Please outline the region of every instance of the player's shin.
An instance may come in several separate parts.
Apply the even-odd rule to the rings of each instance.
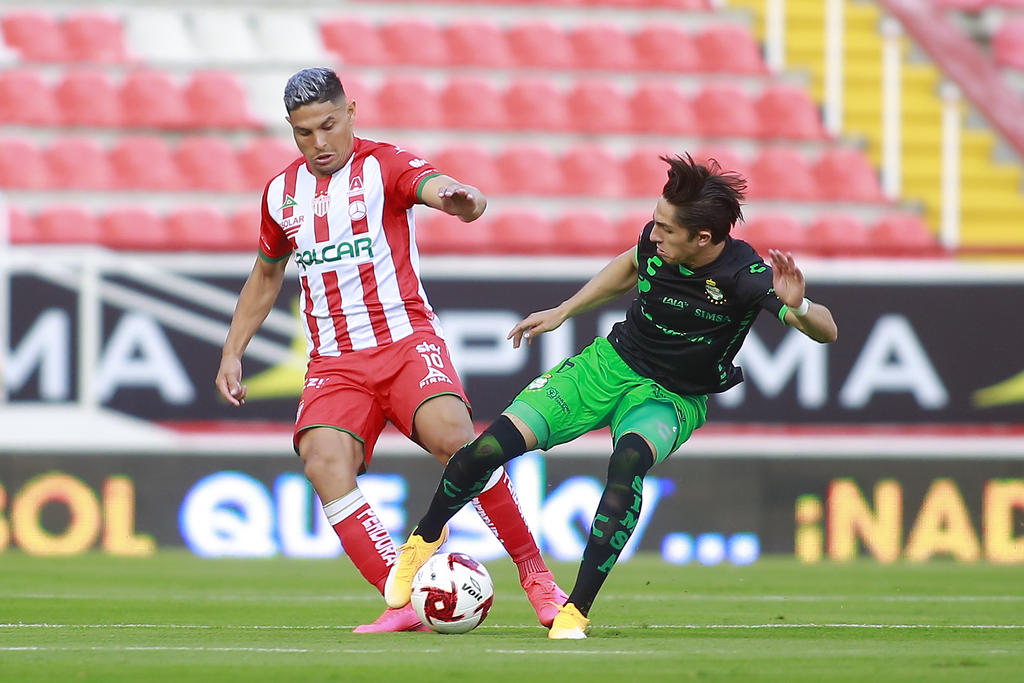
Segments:
[[[484,489],[473,501],[474,506],[484,521],[502,544],[518,567],[521,582],[529,573],[548,570],[540,556],[540,550],[527,524],[508,476],[503,468],[496,469]]]
[[[345,551],[363,577],[383,594],[386,579],[390,568],[397,556],[397,551],[389,534],[358,488],[343,496],[323,505],[325,515],[337,534]]]

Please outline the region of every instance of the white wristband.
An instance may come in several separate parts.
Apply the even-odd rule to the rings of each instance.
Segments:
[[[805,297],[799,307],[791,308],[791,309],[796,316],[802,318],[807,315],[811,301]]]

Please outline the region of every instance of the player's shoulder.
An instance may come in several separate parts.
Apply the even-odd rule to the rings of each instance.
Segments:
[[[760,254],[748,242],[730,236],[726,238],[727,242],[721,261],[722,274],[728,274],[737,280],[755,277],[762,277],[766,272],[770,276],[770,267],[764,261]]]

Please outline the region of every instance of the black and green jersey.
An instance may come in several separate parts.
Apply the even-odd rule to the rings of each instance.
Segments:
[[[625,321],[616,323],[607,338],[625,362],[640,375],[653,379],[670,391],[684,395],[722,392],[742,381],[742,372],[732,362],[757,315],[763,308],[782,319],[787,308],[774,293],[771,269],[750,245],[727,236],[724,249],[715,261],[694,271],[663,262],[650,239],[652,221],[642,230],[636,252],[638,271],[638,294],[627,313]]]

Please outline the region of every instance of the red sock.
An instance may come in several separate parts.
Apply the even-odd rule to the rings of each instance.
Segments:
[[[343,548],[363,577],[383,594],[385,582],[391,565],[397,560],[397,552],[389,534],[363,496],[357,488],[344,496],[322,506],[326,515],[341,541]]]
[[[541,556],[540,551],[527,525],[520,508],[509,478],[503,468],[499,468],[486,487],[473,501],[474,506],[484,521],[499,540],[517,565],[521,581],[529,573],[548,570]]]

